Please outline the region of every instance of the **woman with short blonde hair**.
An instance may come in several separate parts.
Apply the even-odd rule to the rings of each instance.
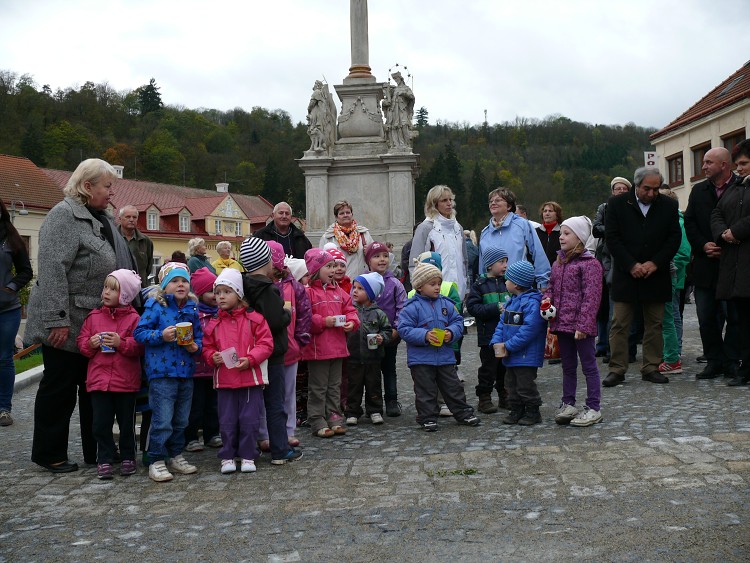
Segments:
[[[188,253],[189,257],[187,264],[191,274],[199,269],[205,267],[209,269],[212,273],[216,275],[216,272],[206,253],[207,249],[205,239],[198,237],[188,240]]]
[[[222,241],[216,244],[216,249],[219,257],[211,263],[214,268],[217,276],[226,268],[234,269],[243,272],[245,271],[242,265],[235,259],[231,256],[232,250],[232,244],[228,241]]]

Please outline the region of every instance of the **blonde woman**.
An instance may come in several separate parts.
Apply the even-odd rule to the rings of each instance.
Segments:
[[[238,261],[231,257],[232,247],[230,241],[222,241],[216,244],[216,249],[219,256],[215,261],[211,263],[215,271],[217,276],[226,268],[234,269],[243,272],[245,271],[242,265]]]
[[[188,253],[189,257],[187,264],[191,274],[203,267],[207,268],[216,276],[216,272],[206,253],[207,249],[206,243],[203,238],[196,237],[188,241]]]

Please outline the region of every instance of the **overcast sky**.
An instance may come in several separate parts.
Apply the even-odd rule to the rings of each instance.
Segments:
[[[521,116],[539,118],[555,114],[590,123],[623,124],[663,127],[750,59],[747,43],[750,12],[747,0],[600,1],[566,0],[518,1],[496,0],[369,0],[370,64],[378,80],[386,80],[389,68],[398,63],[412,72],[416,107],[427,107],[430,121],[482,123],[486,109],[491,125]],[[331,85],[340,84],[350,67],[349,0],[198,1],[192,0],[0,0],[0,69],[32,75],[38,86],[49,84],[52,89],[81,86],[85,81],[107,82],[117,90],[132,90],[155,77],[165,104],[220,109],[260,107],[287,110],[295,121],[303,121],[313,82],[323,78]]]

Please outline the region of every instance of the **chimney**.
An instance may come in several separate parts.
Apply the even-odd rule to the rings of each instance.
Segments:
[[[123,174],[124,166],[120,165],[112,165],[112,166],[115,170],[117,179],[121,179],[123,178]]]
[[[229,184],[227,183],[215,183],[217,192],[222,193],[227,193]]]

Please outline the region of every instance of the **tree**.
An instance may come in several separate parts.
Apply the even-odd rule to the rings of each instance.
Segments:
[[[416,119],[417,128],[422,129],[428,125],[428,111],[423,105],[416,113],[417,118]]]
[[[482,222],[487,214],[486,208],[487,197],[488,191],[485,176],[478,161],[475,164],[470,182],[470,188],[469,192],[470,202],[468,209],[468,216],[464,226],[477,228],[478,224]]]
[[[442,182],[450,187],[454,193],[456,197],[457,210],[466,215],[468,209],[469,203],[468,193],[466,192],[462,178],[462,173],[463,165],[458,155],[454,149],[452,143],[447,143],[444,148],[445,160],[445,176]]]
[[[136,90],[139,100],[140,112],[141,116],[145,115],[148,113],[160,110],[163,106],[159,89],[156,85],[154,78],[151,78],[149,84],[140,87]]]

